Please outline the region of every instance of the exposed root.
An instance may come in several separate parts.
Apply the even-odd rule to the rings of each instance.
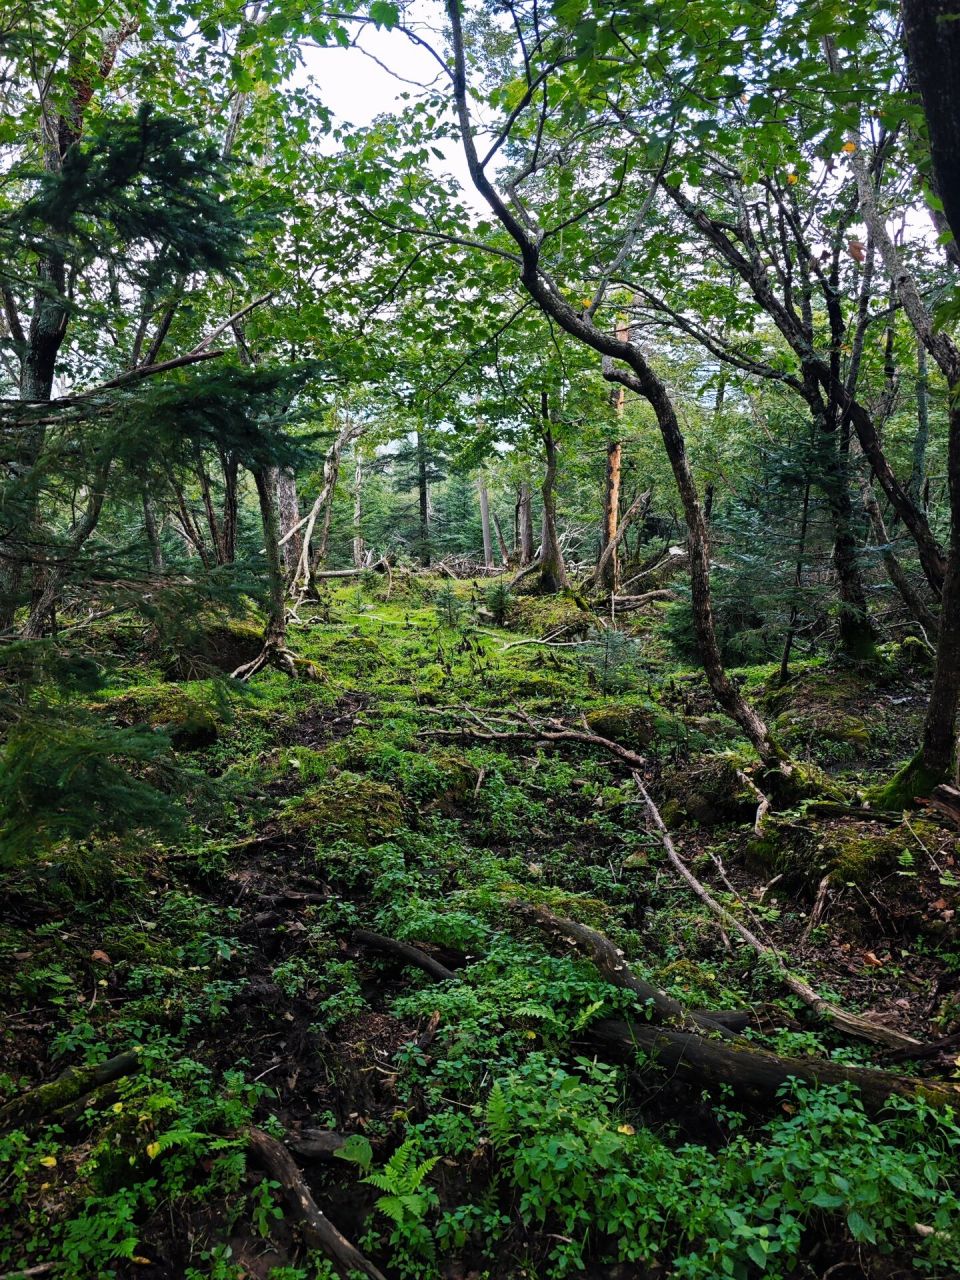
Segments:
[[[244,682],[248,681],[255,675],[269,666],[275,667],[294,680],[302,675],[308,679],[317,680],[321,678],[318,668],[307,660],[299,657],[282,642],[270,639],[266,639],[258,655],[252,660],[236,668],[231,674],[231,678]]]
[[[300,1224],[304,1238],[308,1244],[322,1249],[332,1260],[345,1277],[359,1272],[373,1280],[386,1280],[383,1275],[321,1212],[289,1152],[281,1142],[259,1129],[250,1129],[248,1137],[251,1150],[269,1174],[279,1182],[287,1202]]]
[[[858,1038],[896,1048],[920,1044],[915,1038],[875,1022],[866,1017],[843,1010],[826,1000],[803,980],[790,973],[779,954],[773,947],[762,941],[735,916],[714,899],[708,891],[681,860],[671,837],[656,806],[649,795],[640,776],[634,772],[633,777],[663,844],[670,863],[700,901],[729,929],[734,932],[760,956],[772,961],[786,987],[818,1014],[838,1029]]]

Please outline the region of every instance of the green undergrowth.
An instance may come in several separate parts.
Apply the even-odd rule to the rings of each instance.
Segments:
[[[25,836],[44,791],[37,774],[6,875],[7,904],[0,922],[0,973],[6,998],[0,1102],[63,1069],[141,1046],[143,1068],[46,1120],[0,1136],[0,1273],[50,1262],[58,1276],[312,1280],[334,1274],[282,1226],[283,1198],[244,1151],[246,1129],[336,1128],[353,1135],[342,1160],[303,1167],[319,1204],[395,1280],[467,1274],[499,1280],[628,1274],[786,1279],[858,1260],[946,1278],[959,1273],[958,1134],[951,1116],[897,1101],[882,1117],[866,1115],[853,1091],[787,1089],[772,1114],[684,1078],[668,1079],[654,1062],[606,1058],[589,1035],[595,1020],[649,1012],[562,944],[551,944],[515,907],[534,903],[607,932],[636,970],[689,1007],[781,1010],[749,1035],[774,1050],[863,1062],[872,1056],[813,1022],[751,951],[723,943],[708,912],[669,873],[628,771],[590,747],[508,743],[440,730],[502,730],[512,709],[581,722],[642,755],[692,865],[735,915],[748,908],[714,873],[717,857],[731,867],[749,841],[757,798],[737,775],[752,764],[745,745],[704,699],[701,677],[665,664],[665,646],[642,624],[626,643],[598,640],[577,601],[493,601],[506,628],[490,624],[487,586],[397,579],[393,591],[377,577],[328,592],[290,643],[324,673],[318,684],[267,671],[246,689],[223,679],[214,623],[204,620],[202,657],[211,671],[170,680],[170,662],[123,661],[66,691],[40,680],[35,697],[121,747],[131,733],[151,749],[112,757],[116,812],[68,810],[40,843]],[[801,804],[748,856],[836,867],[838,877],[904,867],[904,836],[815,834],[813,857]],[[352,941],[358,927],[418,945],[455,972],[445,983]],[[541,635],[573,610],[585,624],[582,647],[507,646]],[[768,926],[802,926],[803,898],[752,903]],[[755,697],[772,688],[775,666],[737,673]],[[810,663],[804,700],[816,699],[822,676]],[[157,809],[130,808],[129,783]],[[247,623],[224,624],[232,646]]]

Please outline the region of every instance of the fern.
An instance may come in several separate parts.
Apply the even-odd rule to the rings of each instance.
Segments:
[[[506,1095],[500,1083],[496,1081],[490,1091],[485,1110],[485,1121],[495,1147],[501,1146],[507,1143],[513,1135],[514,1131],[510,1110]]]
[[[395,1151],[381,1171],[369,1174],[362,1181],[386,1193],[376,1200],[376,1207],[400,1226],[411,1220],[422,1220],[430,1204],[430,1197],[426,1194],[418,1194],[426,1178],[438,1162],[439,1156],[430,1157],[418,1163],[416,1159],[416,1143],[409,1139]]]

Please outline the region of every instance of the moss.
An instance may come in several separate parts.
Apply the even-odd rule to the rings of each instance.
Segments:
[[[862,885],[896,870],[904,851],[915,853],[918,837],[924,843],[935,842],[941,833],[935,825],[919,819],[912,820],[912,833],[903,826],[884,828],[867,821],[834,823],[817,830],[774,818],[768,820],[763,836],[750,841],[746,850],[749,857],[767,870],[781,872],[812,890],[825,875],[838,883]]]
[[[230,703],[222,688],[207,686],[158,685],[142,687],[113,699],[107,705],[117,723],[124,727],[147,725],[168,734],[175,748],[182,751],[201,749],[216,741],[223,725],[230,717]]]
[[[229,618],[200,616],[186,634],[177,636],[173,654],[164,669],[167,677],[174,680],[204,678],[218,673],[227,674],[257,655],[263,643],[263,621],[258,618]]]
[[[852,748],[855,753],[862,754],[869,749],[871,741],[870,733],[863,719],[834,707],[791,707],[779,715],[774,724],[774,732],[785,748],[791,751],[801,747],[815,747],[824,743],[839,744]]]
[[[316,838],[326,841],[342,840],[367,846],[379,843],[402,828],[404,824],[404,807],[402,798],[395,789],[386,784],[347,771],[312,788],[287,807],[281,818],[281,828],[288,833],[306,831]]]
[[[577,599],[569,594],[563,593],[549,596],[525,596],[517,598],[512,614],[517,630],[540,638],[564,629],[572,637],[585,635],[591,623],[591,616]]]
[[[587,712],[585,719],[591,731],[630,749],[637,750],[647,746],[656,737],[656,721],[653,713],[645,708],[619,705],[600,707]]]
[[[760,788],[780,807],[790,807],[804,800],[819,799],[829,799],[842,802],[846,799],[844,792],[824,771],[814,764],[791,759],[788,773],[783,769],[773,769],[764,774],[759,781]]]
[[[869,789],[864,797],[872,807],[882,810],[900,811],[913,807],[917,798],[928,796],[936,786],[947,780],[943,773],[929,768],[924,763],[919,752],[915,757],[902,766],[889,781]]]
[[[754,816],[757,806],[756,795],[738,776],[744,763],[734,754],[705,756],[689,768],[674,771],[664,779],[669,800],[673,802],[672,814],[682,814],[704,825],[711,825],[724,821],[746,821]]]

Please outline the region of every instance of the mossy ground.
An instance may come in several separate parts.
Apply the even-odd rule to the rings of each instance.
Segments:
[[[393,1277],[608,1277],[682,1275],[712,1277],[728,1255],[745,1278],[761,1275],[740,1237],[665,1219],[641,1263],[602,1225],[572,1235],[563,1215],[591,1194],[561,1161],[548,1169],[555,1190],[538,1183],[542,1215],[525,1207],[522,1158],[496,1146],[484,1103],[494,1082],[512,1082],[527,1147],[592,1134],[583,1161],[612,1133],[619,1144],[604,1179],[635,1169],[713,1169],[716,1181],[733,1177],[721,1154],[744,1139],[759,1153],[778,1140],[760,1116],[705,1101],[698,1085],[667,1079],[654,1066],[591,1068],[590,1021],[636,1008],[572,955],[558,955],[508,908],[514,898],[536,901],[609,932],[638,970],[691,1006],[752,1008],[756,1039],[787,1052],[824,1051],[859,1062],[871,1055],[817,1026],[751,955],[725,941],[716,924],[668,871],[627,772],[597,750],[436,738],[435,729],[470,724],[464,705],[490,719],[513,707],[587,723],[645,755],[654,794],[672,801],[677,843],[695,871],[733,911],[754,913],[780,949],[822,989],[927,1038],[960,1026],[953,916],[959,883],[954,835],[931,822],[889,826],[811,816],[803,800],[771,823],[766,847],[750,849],[755,798],[736,776],[751,756],[733,728],[714,711],[699,674],[669,668],[654,625],[639,620],[633,646],[615,658],[586,649],[507,645],[550,632],[576,603],[525,603],[507,631],[472,622],[483,589],[460,584],[457,626],[444,625],[433,602],[443,582],[399,579],[388,602],[380,579],[331,591],[290,643],[324,673],[317,684],[266,672],[247,689],[223,683],[213,625],[206,625],[205,678],[133,653],[95,704],[97,715],[172,730],[169,775],[189,766],[179,836],[161,841],[147,832],[98,848],[75,848],[11,873],[0,925],[0,975],[6,992],[0,1101],[72,1064],[98,1061],[135,1044],[143,1047],[144,1070],[41,1129],[0,1138],[6,1211],[0,1231],[0,1272],[53,1260],[60,1276],[301,1280],[319,1276],[261,1174],[245,1162],[245,1126],[334,1127],[369,1139],[377,1165],[408,1140],[423,1158],[438,1156],[423,1215],[400,1228],[375,1207],[378,1194],[349,1162],[303,1166],[320,1204]],[[935,1275],[957,1274],[895,1213],[873,1241],[851,1229],[842,1201],[808,1219],[786,1276],[829,1270],[878,1277],[929,1265]],[[734,673],[755,694],[771,689],[771,711],[811,727],[862,714],[867,696],[892,720],[913,706],[913,676],[891,662],[870,687],[811,663],[788,690],[773,690],[773,667]],[[834,750],[840,738],[803,731],[803,754],[849,792],[887,768],[893,745],[871,726],[852,757]],[[457,972],[446,985],[352,944],[358,926],[417,943]],[[836,882],[823,923],[802,943],[817,880],[829,868]],[[892,1132],[864,1148],[863,1163],[884,1169],[906,1139]],[[547,1107],[559,1070],[581,1080],[574,1110]],[[744,1187],[731,1207],[757,1232],[770,1211]],[[957,1181],[946,1147],[928,1158],[940,1194]],[[202,720],[207,736],[174,732]]]

